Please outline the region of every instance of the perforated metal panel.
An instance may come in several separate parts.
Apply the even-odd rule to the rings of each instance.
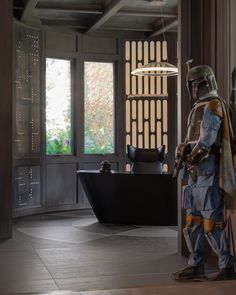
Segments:
[[[167,41],[125,41],[125,63],[126,93],[126,145],[129,144],[141,148],[156,148],[163,144],[166,146],[166,153],[168,153],[168,104],[167,77],[144,77],[131,75],[131,72],[138,67],[153,61],[163,61],[167,60]],[[167,165],[164,165],[164,170],[168,170]]]
[[[36,207],[41,206],[40,190],[40,167],[38,166],[31,166],[29,167],[19,167],[15,168],[15,207],[17,208],[32,207]]]
[[[13,135],[14,149],[14,158],[22,158],[35,156],[39,155],[40,149],[40,32],[36,29],[23,26],[24,25],[15,24],[15,77],[14,92],[15,100],[14,98],[15,126]]]

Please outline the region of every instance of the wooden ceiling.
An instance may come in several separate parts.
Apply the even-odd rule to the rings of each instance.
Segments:
[[[14,16],[18,19],[25,23],[39,24],[56,27],[68,28],[79,31],[82,33],[87,34],[102,30],[117,31],[135,31],[144,33],[150,37],[157,36],[167,31],[177,31],[177,4],[178,0],[13,0],[14,6]]]

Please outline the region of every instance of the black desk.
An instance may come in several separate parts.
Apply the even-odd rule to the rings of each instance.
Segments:
[[[171,174],[138,174],[115,172],[104,174],[97,171],[91,171],[79,170],[78,174],[83,186],[84,190],[97,218],[99,222],[104,223],[134,224],[151,225],[177,225],[177,188],[176,179],[173,179]]]

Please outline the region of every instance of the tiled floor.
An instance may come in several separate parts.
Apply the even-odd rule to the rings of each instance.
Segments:
[[[184,266],[187,261],[177,254],[177,229],[172,227],[115,225],[109,225],[99,224],[91,211],[77,211],[77,212],[49,214],[29,217],[16,220],[14,224],[14,238],[0,243],[0,294],[45,294],[62,295],[69,294],[98,295],[169,294],[178,294],[165,290],[176,290],[180,292],[183,286],[173,281],[170,277],[170,273]],[[198,288],[202,288],[203,283],[198,283]],[[186,290],[192,285],[186,284]]]

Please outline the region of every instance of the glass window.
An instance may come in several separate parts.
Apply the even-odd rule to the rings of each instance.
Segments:
[[[85,141],[84,151],[88,154],[101,154],[114,153],[114,63],[92,62],[85,62],[84,67],[84,92],[85,114],[85,136],[84,143]]]
[[[72,146],[71,141],[72,137],[71,118],[71,60],[66,60],[50,58],[46,58],[46,155],[63,155],[72,153]]]

